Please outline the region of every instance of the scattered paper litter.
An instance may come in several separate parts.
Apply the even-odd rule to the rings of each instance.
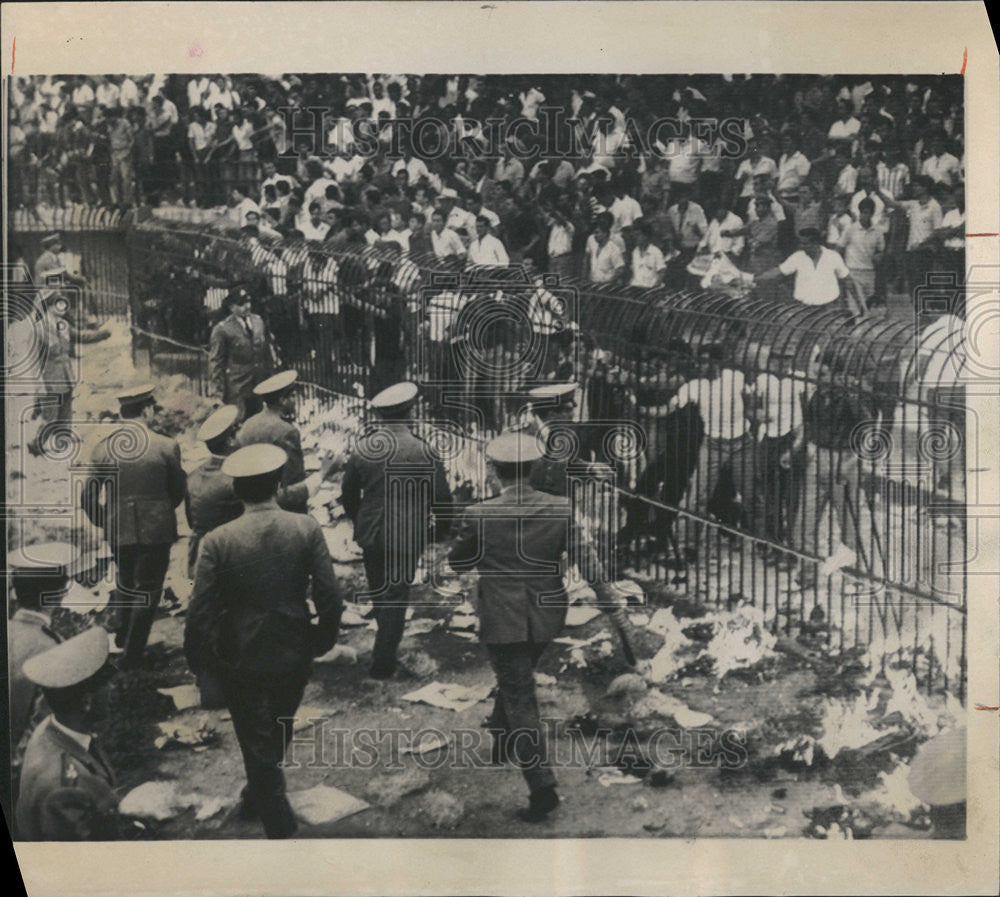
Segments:
[[[643,603],[645,598],[644,590],[638,584],[631,580],[626,579],[622,579],[611,584],[610,588],[615,592],[618,597],[624,597],[637,603]]]
[[[341,645],[336,645],[323,655],[313,659],[315,663],[332,663],[344,665],[354,665],[357,661],[357,653],[355,649],[349,646]]]
[[[647,692],[633,705],[632,712],[635,717],[646,717],[650,716],[671,717],[683,728],[695,728],[707,725],[713,721],[713,717],[709,714],[692,710],[681,701],[656,689],[652,689]]]
[[[474,630],[477,624],[477,616],[470,614],[453,614],[448,623],[448,628],[454,631],[469,631]]]
[[[158,750],[171,743],[192,747],[206,746],[215,739],[217,734],[215,728],[209,723],[209,718],[205,716],[186,724],[181,724],[169,721],[159,722],[158,727],[162,734],[154,740],[154,745]]]
[[[465,711],[488,697],[492,686],[467,687],[456,683],[447,683],[435,681],[415,691],[403,696],[403,700],[426,703],[430,705],[459,712]]]
[[[556,638],[552,641],[559,644],[566,645],[573,649],[578,649],[599,641],[606,639],[610,636],[606,631],[602,631],[586,639],[576,639],[566,636]]]
[[[572,606],[567,610],[566,625],[569,627],[577,627],[583,625],[593,619],[601,613],[599,609],[587,606]]]
[[[609,768],[607,771],[602,773],[598,779],[599,784],[605,787],[619,786],[638,785],[642,783],[641,779],[637,777],[629,775],[616,768]]]
[[[433,620],[426,618],[416,618],[406,625],[405,635],[410,636],[424,634],[439,627],[439,621]]]
[[[452,635],[466,640],[476,640],[477,636],[474,632],[464,631],[450,630]]]
[[[318,825],[331,823],[368,809],[370,805],[364,801],[337,788],[320,784],[306,791],[289,792],[287,796],[294,812],[301,821],[308,825]]]
[[[545,687],[546,686],[555,686],[557,682],[556,678],[548,674],[540,672],[535,672],[534,677],[536,685]]]
[[[402,755],[421,755],[433,752],[445,747],[449,744],[449,740],[440,733],[434,733],[425,737],[417,737],[407,746],[401,749]]]
[[[181,711],[200,706],[201,700],[200,690],[196,684],[187,684],[171,688],[162,688],[156,689],[159,693],[171,698],[177,711]]]
[[[341,628],[352,628],[366,626],[369,621],[363,618],[363,613],[369,612],[366,610],[359,611],[354,609],[348,608],[343,611],[340,624]]]
[[[231,804],[233,800],[218,796],[209,796],[193,792],[184,794],[177,793],[177,783],[164,781],[150,781],[142,784],[133,789],[124,797],[119,806],[119,812],[123,815],[147,820],[162,821],[176,817],[191,807],[196,809],[195,819],[199,821],[204,821],[214,816]]]

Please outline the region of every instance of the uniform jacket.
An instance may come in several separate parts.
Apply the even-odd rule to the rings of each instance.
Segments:
[[[11,744],[15,749],[31,722],[38,687],[23,674],[23,665],[29,658],[58,644],[59,640],[50,627],[50,619],[45,613],[20,607],[11,619],[8,630],[8,660],[10,691],[10,716]]]
[[[107,540],[111,546],[171,544],[177,537],[176,508],[185,497],[186,474],[181,466],[180,448],[175,440],[152,431],[136,420],[126,420],[120,429],[99,442],[92,455],[92,465],[113,467],[117,475],[117,495],[109,495],[95,474],[85,485],[82,496],[82,504],[91,522],[104,528]],[[137,438],[146,441],[145,449],[135,458]],[[99,501],[103,492],[104,502]],[[138,434],[134,428],[142,428]]]
[[[224,457],[214,455],[188,475],[185,502],[185,515],[192,532],[189,548],[189,576],[193,577],[196,558],[201,538],[208,532],[242,514],[243,504],[235,495],[232,478],[220,471]]]
[[[51,715],[39,725],[29,741],[25,754],[15,815],[19,839],[39,841],[115,840],[118,835],[118,798],[113,789],[115,784],[114,773],[102,756],[96,756],[55,726]]]
[[[266,405],[262,410],[245,421],[236,438],[237,447],[243,447],[254,444],[267,443],[280,447],[287,453],[288,459],[282,471],[281,487],[277,497],[279,505],[285,509],[303,513],[307,512],[308,490],[304,483],[305,477],[304,459],[299,430]]]
[[[311,516],[284,511],[274,502],[248,506],[240,517],[211,531],[202,539],[185,633],[185,652],[193,669],[212,669],[222,673],[255,679],[267,679],[300,671],[316,656],[327,651],[335,644],[342,610],[342,598],[334,576],[331,558],[319,523]],[[310,596],[319,616],[318,626],[312,626],[306,595]]]
[[[569,499],[538,491],[523,483],[505,488],[498,497],[470,507],[463,517],[456,541],[449,556],[450,565],[457,571],[478,570],[480,638],[486,644],[521,642],[545,643],[556,637],[564,625],[568,601],[562,578],[564,566],[562,557],[578,534],[573,522]]]
[[[433,478],[433,493],[423,495],[424,499],[432,499],[435,507],[450,506],[452,500],[446,474],[440,459],[432,447],[412,433],[405,423],[389,421],[381,424],[367,433],[359,442],[357,450],[348,461],[343,478],[341,502],[346,514],[354,523],[354,539],[361,548],[374,548],[386,545],[387,526],[405,527],[410,536],[410,544],[422,545],[427,533],[431,511],[431,501],[423,501],[414,514],[395,515],[406,519],[386,520],[387,491],[386,485],[393,468],[408,466],[410,471],[399,470],[399,474]],[[447,520],[439,518],[438,536],[443,535]]]
[[[76,379],[75,367],[72,361],[73,353],[73,343],[71,337],[71,324],[66,319],[47,313],[42,320],[45,337],[42,377],[49,392],[61,393],[72,389]]]
[[[237,316],[231,314],[212,329],[210,340],[210,365],[213,388],[225,403],[234,404],[238,399],[248,397],[255,385],[268,377],[271,372],[271,360],[269,342],[263,319],[255,314],[248,315],[253,337],[249,337],[244,326]]]

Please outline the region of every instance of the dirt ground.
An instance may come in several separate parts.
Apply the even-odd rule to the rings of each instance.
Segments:
[[[823,735],[822,705],[838,683],[857,695],[859,686],[839,666],[836,680],[802,653],[769,650],[761,661],[720,678],[695,664],[657,685],[659,692],[708,717],[706,741],[717,746],[722,732],[736,733],[742,759],[730,769],[713,762],[666,767],[649,763],[648,740],[660,730],[686,731],[671,717],[635,719],[629,697],[606,697],[608,685],[627,670],[617,649],[575,662],[572,645],[552,644],[538,670],[550,678],[537,688],[543,717],[578,724],[580,732],[561,731],[553,748],[560,757],[594,744],[593,726],[608,728],[607,753],[557,771],[562,805],[549,821],[530,827],[513,815],[526,801],[527,789],[517,768],[489,766],[483,719],[491,708],[489,697],[460,713],[402,699],[431,680],[487,688],[494,681],[482,646],[447,627],[456,600],[422,585],[401,651],[431,657],[438,669],[428,675],[400,673],[386,684],[365,679],[373,632],[365,624],[343,629],[340,644],[355,650],[357,662],[316,664],[302,703],[328,732],[439,730],[449,741],[449,750],[417,756],[381,753],[373,766],[369,754],[355,752],[353,763],[309,764],[316,742],[313,727],[298,730],[286,776],[290,793],[325,784],[371,802],[370,808],[327,825],[302,825],[298,837],[762,837],[842,836],[845,827],[818,826],[817,819],[852,818],[852,837],[928,837],[926,819],[919,809],[887,798],[879,777],[910,757],[923,736],[904,724],[902,746],[817,759],[781,745]],[[262,838],[260,824],[241,820],[233,810],[245,777],[238,745],[225,710],[174,710],[171,699],[157,691],[194,682],[182,655],[184,608],[191,587],[186,575],[187,539],[183,536],[174,546],[167,583],[177,601],[165,603],[153,629],[145,668],[114,683],[105,742],[118,772],[121,795],[148,781],[170,781],[178,793],[220,798],[221,809],[201,820],[193,807],[162,821],[137,820],[131,832],[136,839]],[[127,331],[118,327],[109,341],[84,347],[84,375],[75,406],[82,423],[113,407],[116,387],[150,373],[130,368]],[[10,436],[8,498],[21,490],[34,501],[72,506],[66,498],[70,464],[31,459]],[[189,426],[179,437],[187,470],[201,461],[190,427],[209,409],[176,378],[159,386],[170,399],[172,419]],[[682,624],[695,624],[703,610],[647,582],[646,605],[631,608],[640,625],[659,607],[671,606]],[[86,525],[70,515],[46,520],[25,511],[11,538],[59,538]],[[155,744],[165,720],[173,728],[202,726],[210,734],[204,745]],[[607,768],[630,725],[637,734],[632,775]],[[55,624],[66,633],[102,619],[102,613],[59,610]],[[477,764],[451,762],[459,739],[481,737]],[[607,619],[601,615],[565,633],[580,641],[610,630]],[[361,583],[360,563],[336,565],[345,582]],[[411,793],[385,795],[409,781]]]

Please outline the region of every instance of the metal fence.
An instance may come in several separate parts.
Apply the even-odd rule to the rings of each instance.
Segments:
[[[907,663],[925,687],[965,693],[965,478],[961,318],[939,313],[910,321],[853,317],[840,309],[711,292],[616,289],[511,268],[464,271],[446,261],[357,244],[342,247],[241,237],[216,227],[150,219],[129,224],[126,237],[129,309],[137,347],[160,372],[186,374],[204,395],[213,392],[207,352],[211,329],[226,314],[222,300],[234,283],[246,287],[273,335],[277,364],[298,369],[312,398],[367,395],[403,377],[424,383],[421,416],[452,422],[473,441],[532,419],[527,392],[540,382],[575,379],[582,387],[573,420],[551,426],[570,435],[562,456],[614,484],[591,492],[605,497],[587,507],[593,526],[604,530],[621,574],[657,581],[709,605],[754,601],[775,631],[807,633],[827,652],[868,651],[879,663]],[[122,249],[116,246],[107,265],[117,272]]]

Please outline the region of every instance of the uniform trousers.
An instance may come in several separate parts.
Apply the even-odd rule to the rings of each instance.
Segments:
[[[535,690],[534,670],[549,643],[517,642],[485,644],[497,681],[497,694],[488,727],[500,745],[502,757],[514,760],[521,769],[531,792],[547,787],[555,787],[557,781],[549,764]]]
[[[364,547],[363,558],[369,588],[373,594],[372,599],[377,631],[372,657],[372,673],[390,676],[396,669],[396,654],[405,629],[406,613],[409,597],[409,585],[405,575],[413,571],[397,569],[405,565],[392,564],[382,544],[371,547]],[[390,571],[390,566],[397,568]]]
[[[116,593],[118,605],[121,609],[120,623],[117,630],[116,642],[123,650],[121,668],[134,668],[140,664],[162,593],[163,585],[169,564],[171,543],[152,545],[119,545],[116,555],[118,586]]]
[[[267,678],[241,677],[233,672],[221,677],[223,691],[243,757],[247,780],[244,798],[247,809],[261,819],[268,839],[287,838],[295,833],[297,825],[286,795],[285,781],[281,766],[293,732],[292,720],[298,708],[309,676],[309,665],[304,665]]]

